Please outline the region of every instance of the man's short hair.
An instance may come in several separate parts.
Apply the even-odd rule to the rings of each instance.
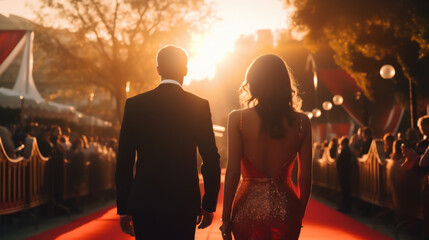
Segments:
[[[167,77],[172,76],[176,76],[179,74],[183,73],[183,69],[186,69],[187,65],[188,57],[187,52],[182,48],[176,46],[170,45],[166,45],[158,51],[157,56],[157,65],[160,71],[160,75]]]

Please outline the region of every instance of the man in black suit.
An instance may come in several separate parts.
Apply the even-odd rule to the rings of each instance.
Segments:
[[[220,167],[219,158],[212,127],[211,115],[208,101],[183,90],[181,85],[187,73],[187,54],[183,49],[169,45],[159,50],[157,57],[157,70],[161,78],[161,84],[155,89],[126,100],[123,120],[120,134],[116,173],[117,205],[121,228],[126,233],[136,236],[136,239],[194,239],[197,220],[201,222],[197,228],[205,228],[211,224],[216,207],[218,194],[220,186]],[[201,201],[196,155],[197,146],[203,160],[201,171],[204,182],[204,195]],[[132,173],[135,166],[135,175]]]

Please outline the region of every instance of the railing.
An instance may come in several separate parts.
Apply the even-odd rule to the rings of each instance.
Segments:
[[[422,217],[423,202],[421,200],[426,177],[417,170],[404,170],[399,167],[401,163],[384,157],[383,142],[380,140],[374,140],[367,155],[354,160],[356,164],[352,164],[352,174],[351,179],[354,196],[359,199],[384,208],[394,210],[398,212],[403,212],[402,207],[414,204],[417,210],[413,213],[415,216]],[[313,161],[313,184],[322,187],[336,191],[340,191],[335,160],[330,157],[329,153],[329,149],[325,149],[320,159],[320,154],[315,154]],[[406,204],[401,202],[408,201],[415,201],[413,204]]]
[[[23,157],[15,158],[16,159],[11,158],[7,155],[0,138],[0,175],[1,179],[0,188],[0,215],[4,214],[8,214],[20,211],[26,208],[27,192],[27,187],[26,180],[27,176],[26,172],[28,163]]]
[[[62,200],[78,197],[86,196],[91,194],[98,195],[105,191],[114,189],[114,174],[116,163],[116,157],[114,152],[110,149],[106,149],[92,158],[86,159],[83,169],[79,169],[79,174],[82,179],[82,183],[77,191],[71,171],[71,164],[66,158],[62,165],[52,166],[53,162],[48,158],[43,157],[40,152],[35,138],[27,138],[25,143],[24,156],[17,158],[11,158],[7,155],[0,138],[0,215],[6,215],[33,208],[49,202],[53,204],[59,205],[55,195],[56,187],[60,186],[61,196]],[[59,185],[54,182],[61,179],[61,184]]]
[[[335,161],[335,159],[331,158],[330,155],[329,151],[324,151],[322,154],[322,158],[314,159],[313,163],[314,179],[317,179],[317,185],[327,188],[332,190],[339,191],[340,187],[339,186],[338,177],[336,173],[337,171]]]
[[[28,167],[27,171],[29,177],[27,178],[28,194],[28,207],[31,208],[49,202],[49,182],[45,175],[47,166],[48,158],[43,157],[40,152],[35,138],[27,138],[25,146],[28,148],[29,153],[27,161]]]

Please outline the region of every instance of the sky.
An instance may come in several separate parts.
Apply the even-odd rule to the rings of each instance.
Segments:
[[[212,2],[217,14],[217,16],[221,18],[223,23],[228,23],[228,28],[231,29],[237,27],[241,27],[244,33],[251,33],[258,29],[271,28],[276,29],[286,27],[287,18],[287,14],[283,6],[283,1],[279,0],[208,0],[208,2]],[[32,11],[28,6],[28,3],[33,3],[38,1],[36,0],[0,0],[0,13],[4,15],[13,14],[31,18],[33,16]]]
[[[0,14],[6,15],[11,14],[17,15],[25,17],[29,17],[33,16],[32,11],[32,10],[28,8],[26,3],[30,1],[28,0],[0,0]]]
[[[207,78],[211,79],[214,76],[216,63],[229,51],[233,50],[235,42],[241,34],[252,34],[261,29],[269,29],[274,30],[288,28],[288,21],[290,12],[285,9],[283,5],[284,1],[278,0],[217,0],[213,2],[215,14],[221,19],[212,25],[211,30],[207,35],[195,40],[195,43],[192,44],[193,48],[189,50],[190,54],[189,72],[184,84],[188,83],[192,80],[199,80]]]
[[[284,9],[284,0],[206,0],[214,5],[215,15],[220,19],[211,26],[211,30],[203,36],[196,36],[193,41],[191,49],[188,49],[190,57],[189,66],[189,73],[184,83],[188,83],[193,80],[199,80],[213,77],[215,72],[215,65],[227,52],[233,50],[235,42],[242,33],[247,35],[255,33],[258,29],[269,29],[274,30],[287,28],[290,11]],[[37,0],[0,0],[0,13],[4,15],[13,14],[32,19],[34,15],[28,4],[37,4]]]

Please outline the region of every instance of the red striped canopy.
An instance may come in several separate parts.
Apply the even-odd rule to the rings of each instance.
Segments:
[[[333,95],[339,95],[343,96],[344,101],[342,106],[351,117],[358,125],[362,126],[364,121],[361,113],[362,109],[361,108],[355,99],[355,93],[360,90],[355,81],[345,70],[339,69],[322,69],[317,72],[320,79]],[[403,115],[404,109],[400,104],[396,102],[393,92],[387,91],[382,93],[384,101],[371,102],[368,107],[368,113],[370,116],[370,127],[375,131],[376,135],[380,136],[387,132],[394,133],[396,132]]]
[[[18,43],[24,36],[26,32],[25,30],[0,30],[0,66],[9,55],[11,53]]]

